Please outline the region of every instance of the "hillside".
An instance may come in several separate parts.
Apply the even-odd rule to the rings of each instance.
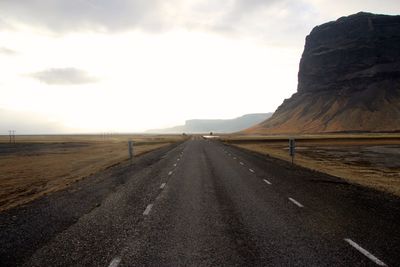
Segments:
[[[207,133],[211,132],[220,133],[227,133],[240,131],[247,128],[257,124],[271,117],[272,113],[257,113],[255,114],[247,114],[237,118],[231,119],[197,119],[187,120],[184,125],[172,127],[172,128],[158,129],[150,130],[146,132],[153,133]]]
[[[315,27],[307,37],[299,68],[297,92],[291,98],[284,101],[271,118],[245,131],[247,133],[313,133],[336,132],[385,132],[400,131],[400,16],[377,15],[363,12]]]

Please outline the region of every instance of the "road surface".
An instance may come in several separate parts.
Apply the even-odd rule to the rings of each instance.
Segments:
[[[293,166],[286,162],[249,152],[214,141],[198,138],[152,152],[135,160],[131,166],[126,163],[73,185],[70,189],[56,193],[25,206],[0,214],[0,260],[4,266],[226,266],[400,266],[400,199],[372,190],[348,184],[340,179],[316,172]]]

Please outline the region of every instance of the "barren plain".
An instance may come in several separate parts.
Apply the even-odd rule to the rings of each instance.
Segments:
[[[161,147],[183,140],[183,136],[166,135],[162,136],[152,135],[106,135],[38,135],[36,136],[16,136],[16,143],[9,143],[8,136],[0,136],[0,211],[8,209],[31,201],[49,193],[63,189],[73,183],[90,175],[120,163],[129,159],[127,140],[134,140],[134,153],[135,157]]]
[[[249,150],[268,155],[288,161],[292,160],[288,152],[288,138],[296,138],[296,147],[295,164],[311,169],[327,173],[342,178],[348,182],[370,187],[393,194],[400,196],[400,134],[336,134],[334,135],[313,135],[291,136],[225,136],[221,139],[227,143]]]

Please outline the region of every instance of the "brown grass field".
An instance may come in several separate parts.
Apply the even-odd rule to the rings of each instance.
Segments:
[[[400,134],[337,134],[333,135],[309,135],[295,136],[296,142],[296,149],[295,164],[342,178],[349,182],[373,188],[394,194],[400,197]],[[288,161],[292,161],[288,151],[288,136],[231,136],[227,135],[220,138],[225,142],[246,149],[268,155]]]
[[[29,202],[46,194],[66,188],[70,184],[109,167],[129,159],[127,140],[134,140],[134,153],[135,157],[150,151],[184,139],[184,136],[128,135],[97,136],[93,135],[42,135],[40,136],[16,136],[16,144],[10,144],[7,136],[0,136],[0,211],[8,209]]]

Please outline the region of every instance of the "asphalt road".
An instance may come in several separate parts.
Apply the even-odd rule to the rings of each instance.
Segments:
[[[132,165],[126,163],[94,176],[74,185],[69,189],[36,201],[29,205],[0,214],[0,262],[3,266],[231,266],[400,266],[400,199],[380,192],[348,184],[340,179],[294,166],[282,161],[228,146],[216,141],[209,141],[198,138],[150,153],[134,161]]]

